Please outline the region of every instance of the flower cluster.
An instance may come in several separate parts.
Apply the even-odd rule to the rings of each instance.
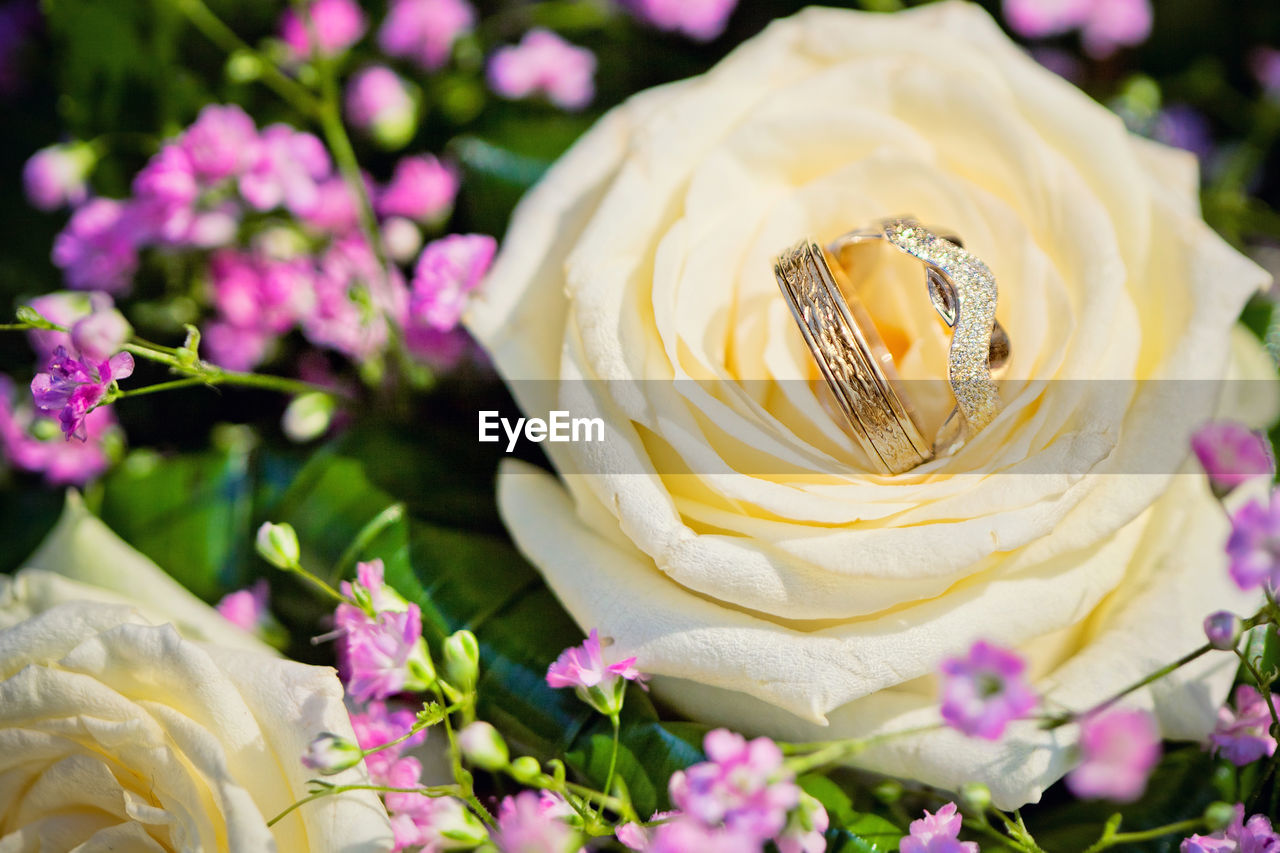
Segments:
[[[978,853],[980,847],[974,842],[957,840],[962,824],[962,818],[954,803],[946,803],[936,813],[924,812],[924,817],[913,821],[909,827],[909,834],[899,842],[899,853]]]
[[[1280,849],[1280,837],[1273,829],[1270,821],[1265,815],[1254,815],[1245,821],[1243,805],[1237,805],[1231,821],[1225,829],[1209,836],[1195,835],[1184,839],[1179,849],[1181,853],[1274,853]]]
[[[1140,44],[1150,35],[1153,15],[1150,0],[1004,0],[1004,15],[1011,29],[1026,38],[1044,38],[1079,29],[1085,51],[1094,58],[1101,59],[1111,55],[1120,48]]]

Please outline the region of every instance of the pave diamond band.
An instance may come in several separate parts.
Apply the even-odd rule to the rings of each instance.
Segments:
[[[992,373],[1007,363],[1009,338],[995,318],[998,289],[988,266],[962,248],[957,238],[943,237],[910,219],[891,219],[869,229],[849,232],[824,249],[807,238],[780,255],[775,262],[775,277],[837,403],[857,439],[880,472],[894,474],[907,471],[938,455],[950,454],[992,421],[1001,407]],[[909,401],[902,392],[892,356],[849,283],[848,270],[857,251],[888,245],[923,262],[925,281],[934,307],[953,332],[948,354],[948,380],[957,404],[931,444],[924,439]]]

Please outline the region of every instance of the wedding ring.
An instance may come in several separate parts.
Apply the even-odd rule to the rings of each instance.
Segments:
[[[931,459],[954,452],[995,418],[1001,405],[992,373],[1005,365],[1010,351],[1008,335],[996,320],[997,289],[994,276],[982,261],[965,251],[958,238],[942,236],[910,219],[900,218],[843,235],[824,249],[807,238],[780,255],[775,261],[774,274],[805,340],[854,435],[880,473],[901,474]],[[848,276],[860,253],[887,246],[923,262],[927,292],[936,311],[953,331],[948,354],[947,377],[956,405],[931,443],[925,440],[912,406],[903,391],[892,356],[852,286]]]

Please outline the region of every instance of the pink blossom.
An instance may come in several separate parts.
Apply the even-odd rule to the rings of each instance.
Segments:
[[[697,41],[710,41],[722,34],[729,19],[739,0],[632,0],[629,4],[635,13],[659,29],[680,32]]]
[[[314,29],[321,54],[334,55],[344,52],[362,37],[366,28],[366,20],[363,12],[354,0],[312,0],[308,7],[310,24]],[[310,31],[307,22],[291,7],[282,15],[280,26],[281,37],[295,58],[304,58],[312,54]]]
[[[1004,0],[1004,15],[1009,28],[1025,38],[1043,38],[1079,29],[1086,52],[1096,59],[1106,58],[1120,48],[1140,44],[1150,35],[1152,24],[1152,11],[1150,0]]]
[[[180,143],[170,143],[162,148],[134,178],[133,187],[135,200],[132,206],[140,237],[176,246],[188,245],[209,247],[227,243],[234,237],[238,224],[239,211],[230,200],[216,200],[198,176],[189,154]]]
[[[379,44],[388,55],[409,59],[428,71],[439,69],[447,62],[455,41],[474,26],[475,12],[467,0],[392,0],[387,16],[378,34]]]
[[[64,206],[74,206],[83,202],[88,196],[87,178],[96,160],[92,147],[83,143],[50,146],[39,150],[28,159],[23,168],[23,181],[26,194],[32,205],[41,210],[51,211]]]
[[[941,665],[942,699],[941,714],[946,723],[967,735],[993,740],[999,739],[1008,723],[1031,710],[1037,699],[1023,676],[1027,665],[1017,654],[983,641],[974,642],[966,658],[950,658]]]
[[[412,283],[412,294],[409,306],[410,321],[441,331],[447,331],[457,326],[464,308],[467,295],[478,286],[486,273],[496,250],[496,241],[487,235],[473,234],[454,234],[434,241],[427,245],[418,261]]]
[[[215,253],[210,262],[209,271],[214,303],[223,319],[235,326],[259,328],[277,334],[288,330],[309,310],[314,269],[303,259],[287,261],[270,260],[230,250]]]
[[[85,417],[101,403],[115,381],[126,378],[132,374],[134,366],[132,355],[120,353],[107,360],[96,363],[86,362],[71,357],[64,348],[60,347],[55,350],[44,371],[33,377],[31,387],[36,407],[44,413],[58,416],[63,433],[69,438],[73,436],[83,441],[87,439]]]
[[[347,691],[359,701],[387,697],[403,691],[410,684],[420,680],[411,670],[412,665],[420,662],[425,653],[422,637],[421,616],[418,606],[412,603],[407,610],[402,612],[383,611],[371,622],[355,630],[349,630],[344,635],[346,658],[351,671]]]
[[[216,606],[217,611],[228,621],[247,632],[256,633],[269,619],[268,601],[269,597],[269,587],[265,579],[259,579],[251,587],[234,591],[224,596]]]
[[[1275,753],[1278,744],[1270,731],[1273,722],[1266,699],[1252,686],[1244,684],[1237,686],[1233,696],[1234,710],[1229,706],[1219,709],[1216,727],[1210,736],[1210,742],[1215,753],[1223,756],[1238,766],[1243,766]]]
[[[594,74],[597,61],[591,51],[571,44],[549,30],[535,29],[529,31],[518,45],[499,48],[488,63],[488,80],[493,91],[505,98],[520,99],[542,94],[555,105],[567,110],[579,110],[589,104],[594,94]]]
[[[81,290],[102,290],[117,294],[128,289],[138,264],[137,245],[137,222],[128,206],[121,201],[95,197],[76,210],[63,230],[55,239],[52,252],[52,262],[63,270],[69,287]]]
[[[1255,477],[1273,475],[1275,463],[1270,444],[1265,437],[1234,421],[1218,421],[1208,423],[1196,431],[1191,440],[1191,447],[1217,493],[1222,494]]]
[[[428,735],[425,729],[418,732],[403,742],[383,749],[378,749],[404,736],[416,723],[416,715],[409,709],[391,710],[385,702],[375,701],[367,704],[362,711],[351,714],[351,721],[357,742],[362,750],[378,750],[364,757],[373,784],[390,785],[389,776],[392,766],[406,750],[421,744]]]
[[[108,308],[91,314],[76,321],[71,327],[70,338],[74,350],[83,358],[92,362],[99,362],[107,360],[121,350],[133,331],[129,323],[119,311],[113,308]]]
[[[1244,591],[1267,585],[1274,588],[1280,585],[1280,499],[1274,490],[1267,502],[1251,500],[1232,515],[1232,531],[1226,544],[1226,551],[1230,560],[1228,572],[1237,585]]]
[[[784,768],[782,752],[773,741],[763,737],[750,741],[725,729],[716,729],[705,735],[704,748],[709,760],[672,774],[669,785],[672,802],[683,814],[709,827],[723,827],[733,834],[739,834],[762,842],[778,835],[786,825],[788,812],[799,803],[801,790],[793,783],[793,775]]]
[[[397,164],[390,181],[377,196],[378,213],[385,217],[402,217],[424,223],[435,221],[445,216],[452,207],[459,188],[459,180],[456,170],[429,154],[403,158]]]
[[[1264,815],[1255,815],[1244,821],[1244,805],[1236,804],[1234,817],[1225,829],[1210,836],[1194,835],[1184,840],[1179,848],[1181,853],[1275,853],[1280,850],[1280,838],[1274,831],[1269,819]]]
[[[505,798],[500,805],[497,830],[494,840],[500,850],[524,853],[570,853],[578,848],[577,835],[568,824],[546,813],[539,794],[532,791],[524,791],[512,797]]]
[[[802,794],[799,805],[789,815],[787,824],[782,831],[774,840],[779,853],[823,853],[826,849],[825,833],[830,823],[828,814],[824,806],[812,796]]]
[[[384,66],[373,66],[361,70],[352,76],[348,83],[345,100],[347,117],[353,126],[370,132],[378,141],[391,148],[401,147],[411,138],[416,126],[416,103],[407,85],[395,72]]]
[[[1083,755],[1081,764],[1067,775],[1066,784],[1076,797],[1105,799],[1121,802],[1131,802],[1138,799],[1144,792],[1149,774],[1160,758],[1160,739],[1155,722],[1149,713],[1139,710],[1117,710],[1087,717],[1081,724],[1080,747]]]
[[[257,327],[242,327],[220,320],[206,324],[202,329],[201,349],[212,363],[229,370],[238,371],[249,371],[266,361],[277,338],[270,331]]]
[[[759,853],[763,851],[765,842],[745,832],[724,827],[712,827],[687,816],[678,816],[655,828],[652,841],[646,849],[647,853]]]
[[[111,309],[114,305],[111,295],[100,291],[60,291],[41,295],[29,300],[26,304],[49,322],[69,329],[78,321],[93,313]],[[40,361],[47,361],[57,347],[61,346],[74,351],[69,332],[44,329],[30,329],[27,334],[30,343]]]
[[[1096,59],[1105,59],[1121,48],[1141,44],[1151,35],[1153,16],[1150,0],[1095,0],[1092,12],[1081,28],[1082,43],[1087,54]]]
[[[394,267],[384,271],[362,236],[351,235],[334,242],[322,255],[319,270],[313,281],[314,308],[303,320],[303,333],[315,344],[333,349],[357,360],[366,360],[384,349],[388,339],[390,322],[403,323],[408,309],[409,294],[399,271]]]
[[[252,166],[257,157],[258,132],[254,121],[239,106],[211,104],[203,108],[195,121],[182,134],[177,144],[186,155],[197,179],[206,184],[212,184],[227,178],[238,176]]]
[[[909,835],[899,841],[899,853],[979,853],[979,845],[974,842],[957,840],[962,826],[962,819],[954,803],[947,803],[934,814],[926,810],[923,818],[913,821],[909,827]]]
[[[545,679],[552,688],[574,687],[582,699],[605,714],[616,714],[622,706],[626,681],[635,681],[642,684],[647,678],[636,669],[634,656],[611,664],[605,664],[602,645],[596,630],[592,629],[582,645],[566,649],[549,668]]]
[[[251,206],[258,210],[268,210],[281,206],[298,215],[305,215],[319,203],[318,183],[332,176],[332,162],[322,142],[312,134],[298,131],[286,124],[272,124],[262,131],[255,161],[239,180],[239,192]]]
[[[99,476],[109,467],[111,459],[107,449],[112,440],[120,432],[110,406],[95,408],[84,419],[85,442],[67,442],[59,434],[56,439],[45,437],[41,424],[52,426],[55,434],[59,432],[52,419],[36,415],[31,406],[14,406],[12,385],[6,377],[0,376],[0,448],[10,464],[19,470],[41,474],[50,485],[83,485]]]
[[[435,371],[444,372],[457,369],[468,356],[481,357],[481,353],[473,339],[461,327],[444,332],[429,327],[413,324],[404,329],[406,347],[411,354]]]
[[[341,236],[350,234],[356,231],[359,225],[359,203],[345,181],[341,177],[335,176],[317,183],[314,201],[310,206],[303,210],[294,211],[304,223],[329,234]]]
[[[1004,0],[1003,12],[1006,22],[1015,33],[1026,38],[1041,38],[1061,34],[1080,27],[1089,19],[1098,0]]]

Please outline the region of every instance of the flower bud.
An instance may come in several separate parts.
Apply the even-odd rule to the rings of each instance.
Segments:
[[[350,80],[346,95],[346,109],[349,120],[355,126],[368,131],[377,142],[388,149],[402,148],[411,139],[417,127],[417,103],[407,84],[390,69],[383,66],[375,66],[357,72]]]
[[[76,322],[71,329],[71,341],[73,346],[84,358],[97,362],[105,361],[120,351],[132,332],[132,328],[123,315],[117,309],[109,309],[93,313]]]
[[[527,785],[534,785],[542,776],[540,764],[536,759],[530,756],[520,756],[513,760],[507,769],[509,774],[517,781]]]
[[[959,792],[960,805],[963,812],[975,815],[985,813],[991,804],[991,793],[987,785],[976,782],[971,782],[963,785]]]
[[[1224,610],[1219,610],[1206,617],[1203,624],[1203,628],[1209,643],[1214,649],[1229,650],[1234,648],[1239,640],[1242,625],[1239,619],[1233,614]]]
[[[895,780],[887,779],[875,785],[872,789],[872,794],[883,803],[891,805],[897,802],[902,798],[904,791],[903,785]]]
[[[381,227],[381,235],[388,254],[396,262],[407,265],[416,258],[423,243],[422,233],[414,222],[402,216],[394,216],[385,220]]]
[[[24,189],[31,204],[41,210],[51,211],[66,205],[78,205],[88,197],[87,178],[96,163],[97,157],[90,143],[75,143],[49,146],[37,152],[26,162],[23,172]]]
[[[322,392],[309,392],[295,397],[286,408],[281,421],[282,430],[289,439],[298,443],[305,443],[320,437],[327,431],[332,423],[336,407],[332,396]]]
[[[265,560],[280,569],[291,569],[299,565],[300,557],[300,548],[296,533],[291,525],[266,522],[259,529],[256,539],[256,551]]]
[[[451,807],[437,810],[432,813],[431,831],[443,841],[445,849],[470,849],[487,841],[489,836],[486,828],[474,814],[459,801],[453,798],[448,798]]]
[[[1203,813],[1203,818],[1210,832],[1216,832],[1225,829],[1236,816],[1236,807],[1226,802],[1218,801],[1210,804]]]
[[[470,630],[462,629],[449,636],[443,643],[443,660],[446,680],[454,687],[464,692],[473,689],[478,679],[479,663],[479,651],[477,638]]]
[[[302,763],[307,767],[317,771],[323,775],[332,775],[355,766],[362,760],[363,754],[358,745],[338,735],[325,731],[312,740],[302,758]]]
[[[486,770],[495,771],[505,768],[509,761],[509,750],[502,737],[494,727],[487,722],[477,721],[469,725],[457,734],[457,742],[462,754],[470,764]]]

